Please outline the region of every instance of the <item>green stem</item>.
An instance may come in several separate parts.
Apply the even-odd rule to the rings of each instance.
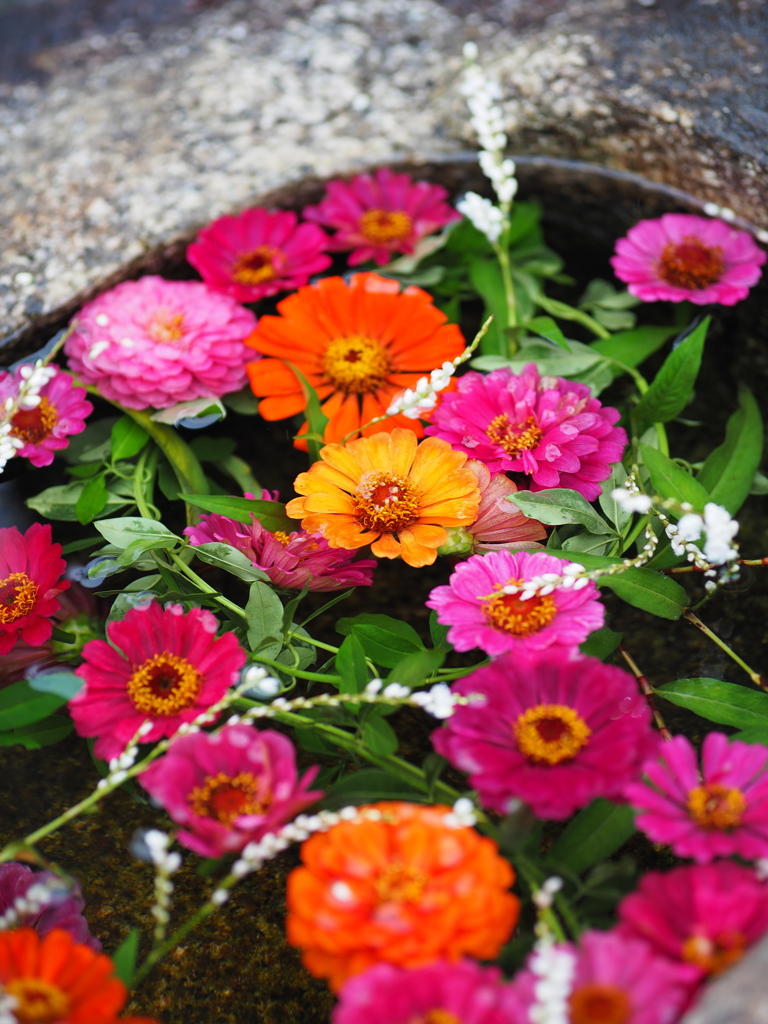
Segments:
[[[517,323],[517,306],[511,274],[509,255],[507,249],[497,243],[493,243],[493,247],[500,265],[507,309],[507,327],[515,327]],[[511,346],[516,343],[511,343],[510,350],[510,355],[515,354]]]
[[[728,645],[698,618],[691,610],[683,612],[683,617],[701,631],[749,675],[752,682],[763,690],[768,690],[768,681],[761,675],[744,662]]]
[[[511,855],[514,865],[531,890],[540,888],[547,876],[546,872],[530,860],[522,853],[518,851]],[[582,931],[580,923],[568,901],[560,892],[554,895],[554,902],[558,912],[566,924],[572,938],[576,940]],[[541,911],[542,916],[547,922],[559,941],[568,941],[558,917],[550,909]]]
[[[201,589],[201,591],[210,595],[222,606],[230,610],[242,618],[246,620],[246,613],[242,608],[220,594],[188,566],[178,554],[172,550],[167,550],[167,554],[170,558],[189,580]]]
[[[286,641],[295,638],[300,642],[310,644],[316,647],[334,654],[338,654],[339,648],[333,646],[320,641],[313,638],[308,635],[301,635],[295,631],[289,631],[286,635]]]
[[[316,673],[304,670],[294,669],[283,663],[280,663],[263,656],[256,652],[254,656],[259,664],[277,671],[289,674],[294,677],[317,682],[325,682],[337,686],[342,682],[341,678],[337,676],[326,674]]]
[[[134,498],[139,512],[142,518],[160,520],[159,515],[153,513],[152,499],[153,493],[147,494],[146,488],[147,484],[151,485],[159,456],[158,447],[144,447],[137,461],[133,481]]]

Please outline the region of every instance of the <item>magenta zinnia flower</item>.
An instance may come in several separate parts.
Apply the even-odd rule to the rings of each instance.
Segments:
[[[128,408],[143,409],[150,406],[159,409],[199,398],[217,398],[246,384],[245,364],[254,358],[252,350],[244,346],[244,339],[256,326],[256,317],[229,296],[216,293],[199,281],[168,281],[156,276],[147,276],[135,281],[123,282],[85,305],[74,319],[77,327],[64,346],[72,371],[85,382],[96,386],[103,396]]]
[[[451,626],[446,637],[457,651],[467,651],[479,647],[493,657],[509,651],[540,650],[553,646],[560,650],[577,647],[589,634],[603,625],[605,612],[594,583],[590,581],[580,589],[552,584],[545,585],[542,591],[523,598],[528,580],[540,581],[545,573],[561,578],[564,569],[573,564],[542,552],[510,552],[502,550],[473,556],[458,565],[445,586],[436,587],[425,604],[436,611],[439,623]]]
[[[0,528],[0,655],[8,654],[18,638],[37,648],[51,639],[52,631],[50,617],[59,607],[58,595],[70,586],[69,580],[61,579],[67,564],[61,557],[62,545],[52,543],[51,525],[35,523],[22,535],[16,527]]]
[[[651,872],[642,878],[638,890],[623,899],[618,908],[620,934],[641,938],[652,945],[659,954],[692,965],[698,970],[700,979],[720,973],[739,960],[748,948],[768,931],[768,886],[759,880],[753,870],[729,861],[717,861],[710,865],[689,865],[676,868],[667,873]]]
[[[92,404],[85,399],[85,388],[75,387],[71,375],[57,369],[55,376],[39,389],[40,402],[32,409],[18,409],[12,418],[10,436],[24,442],[23,447],[16,450],[16,456],[28,458],[35,467],[47,466],[52,463],[55,451],[64,449],[69,445],[68,436],[79,433],[85,429],[85,420],[93,410]],[[13,399],[18,395],[22,379],[19,368],[15,373],[0,370],[0,406],[9,397]]]
[[[242,723],[225,727],[214,733],[195,733],[175,739],[167,753],[151,764],[140,776],[140,782],[176,823],[185,827],[178,837],[182,844],[205,857],[219,857],[229,852],[240,851],[248,842],[260,840],[266,833],[275,831],[307,806],[322,797],[322,792],[307,789],[320,769],[315,765],[299,780],[294,748],[288,739],[275,731],[258,729]]]
[[[84,662],[75,672],[85,680],[85,686],[68,704],[77,732],[82,736],[97,737],[94,751],[97,757],[109,760],[121,754],[144,721],[152,721],[152,728],[141,740],[149,743],[174,734],[182,723],[189,722],[223,697],[229,687],[237,681],[247,655],[232,632],[216,638],[218,623],[212,612],[195,607],[185,614],[181,605],[169,604],[164,607],[153,601],[149,605],[131,609],[122,620],[110,623],[107,628],[109,643],[96,639],[86,644],[83,651]]]
[[[468,775],[485,807],[506,814],[518,799],[530,805],[538,817],[564,819],[599,796],[620,800],[627,782],[640,778],[641,766],[657,748],[658,738],[651,728],[651,715],[631,676],[620,669],[576,653],[568,655],[559,650],[538,652],[522,651],[500,657],[451,685],[454,694],[482,694],[485,702],[457,706],[444,727],[431,734],[435,750]]]
[[[586,385],[552,377],[542,377],[532,362],[518,375],[505,368],[486,374],[470,371],[458,380],[457,391],[444,394],[425,433],[443,438],[454,448],[486,464],[491,472],[509,471],[528,475],[532,491],[558,487],[576,490],[591,502],[601,494],[600,483],[610,477],[611,465],[621,460],[627,441],[626,431],[615,425],[621,416],[617,409],[602,406]]]
[[[766,256],[746,231],[739,230],[721,220],[686,214],[665,214],[660,218],[641,221],[616,243],[616,254],[610,261],[618,278],[626,283],[631,294],[645,301],[666,300],[676,302],[688,300],[697,305],[716,303],[730,306],[746,297],[750,287],[758,281]]]
[[[324,253],[329,240],[321,228],[313,224],[297,224],[297,215],[290,211],[271,211],[258,206],[235,216],[224,216],[201,230],[196,240],[187,249],[187,259],[198,271],[210,289],[229,295],[241,302],[254,302],[282,291],[294,289],[307,284],[310,277],[329,267],[332,260]]]
[[[33,927],[42,937],[55,928],[64,929],[78,942],[100,952],[102,944],[90,935],[88,924],[83,914],[84,902],[79,884],[73,878],[67,885],[60,876],[48,871],[34,871],[28,866],[18,863],[0,864],[0,917],[13,907],[16,900],[25,897],[31,886],[43,884],[49,891],[49,899],[38,913],[21,915],[15,925]]]
[[[760,744],[748,744],[735,740],[730,742],[725,734],[712,732],[703,740],[701,772],[695,749],[685,737],[677,736],[662,746],[660,758],[643,766],[649,783],[637,782],[627,786],[625,797],[639,812],[636,825],[655,842],[668,844],[679,857],[690,857],[700,863],[707,863],[718,857],[737,855],[749,860],[768,856],[768,748]]]
[[[372,175],[363,174],[346,181],[337,179],[328,183],[325,197],[318,205],[305,208],[303,212],[305,219],[317,222],[335,230],[329,247],[333,250],[353,250],[347,260],[351,266],[370,260],[384,266],[391,258],[393,253],[412,253],[419,239],[462,217],[444,201],[448,194],[442,187],[423,182],[414,183],[408,175],[395,173],[383,167]]]

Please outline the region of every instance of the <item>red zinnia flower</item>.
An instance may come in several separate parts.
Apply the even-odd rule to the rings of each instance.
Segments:
[[[57,370],[54,376],[39,389],[39,403],[32,408],[19,408],[11,419],[10,437],[23,442],[23,446],[16,451],[17,456],[27,458],[37,467],[50,465],[54,458],[54,452],[66,448],[69,443],[68,436],[82,432],[85,428],[85,420],[93,410],[92,404],[85,399],[86,392],[84,388],[74,386],[72,376],[65,372]],[[15,373],[0,370],[0,405],[7,398],[15,399],[24,380],[19,371]]]
[[[34,524],[22,535],[16,527],[0,528],[0,655],[7,654],[19,637],[33,646],[43,645],[52,636],[52,625],[48,618],[59,608],[58,595],[70,586],[69,581],[61,578],[66,568],[66,563],[61,557],[62,545],[52,543],[51,525]]]

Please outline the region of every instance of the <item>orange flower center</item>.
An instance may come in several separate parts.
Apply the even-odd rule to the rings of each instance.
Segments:
[[[30,613],[34,607],[38,593],[38,587],[25,573],[14,573],[0,581],[0,624],[8,624]]]
[[[358,226],[361,235],[368,241],[374,244],[388,244],[401,241],[408,237],[412,229],[412,221],[409,215],[401,211],[388,211],[381,209],[374,209],[366,212],[361,216]]]
[[[375,882],[376,894],[379,902],[415,903],[422,897],[427,881],[427,877],[416,869],[400,862],[394,862],[386,867]]]
[[[56,408],[50,403],[46,397],[42,396],[38,405],[31,409],[21,409],[12,417],[10,435],[27,443],[39,444],[49,437],[59,418]]]
[[[377,340],[359,335],[352,335],[331,340],[322,359],[325,373],[336,389],[358,394],[372,392],[382,386],[391,370],[392,366],[388,350]]]
[[[576,990],[570,997],[571,1024],[626,1024],[631,1014],[631,1003],[626,992],[613,985],[587,984]]]
[[[173,314],[168,309],[160,308],[155,311],[153,318],[146,329],[148,336],[154,341],[160,343],[166,343],[178,341],[184,336],[184,318],[182,314]]]
[[[693,934],[686,939],[682,948],[682,959],[701,968],[710,974],[719,974],[742,958],[748,941],[742,932],[721,932],[713,939],[700,935]]]
[[[70,1007],[70,1000],[60,988],[39,978],[16,978],[5,984],[5,993],[15,999],[17,1004],[12,1011],[19,1024],[52,1024],[66,1018]]]
[[[461,1019],[451,1012],[441,1008],[436,1008],[428,1011],[416,1024],[462,1024]]]
[[[187,660],[166,651],[156,655],[146,661],[134,671],[127,683],[127,692],[136,709],[143,714],[154,717],[169,716],[193,705],[202,687],[202,677],[196,668]]]
[[[730,788],[718,783],[710,783],[692,789],[688,795],[688,810],[692,819],[703,828],[725,830],[739,826],[746,806],[746,801],[742,792],[737,788]]]
[[[701,290],[719,280],[724,272],[723,250],[718,246],[714,247],[706,246],[694,236],[687,236],[679,243],[669,242],[662,251],[657,270],[662,280],[675,287],[690,290]]]
[[[364,530],[385,533],[395,533],[409,526],[417,520],[419,513],[419,499],[414,485],[404,477],[391,473],[372,471],[363,474],[360,479],[355,497],[355,517]]]
[[[517,636],[527,636],[537,632],[548,625],[557,614],[557,606],[553,596],[536,594],[523,602],[520,594],[507,594],[502,591],[492,596],[483,604],[482,609],[490,625],[499,630]],[[510,579],[509,582],[521,587],[525,581]]]
[[[275,257],[279,254],[279,250],[271,246],[263,245],[250,252],[238,256],[233,264],[232,275],[233,280],[247,286],[253,286],[273,279],[277,276],[275,266]]]
[[[258,785],[256,777],[247,771],[232,777],[220,772],[213,776],[206,776],[202,786],[195,786],[186,798],[194,814],[215,819],[227,826],[231,825],[237,818],[243,815],[263,814],[269,806],[270,800],[259,801],[257,797]]]
[[[511,424],[507,414],[501,414],[492,420],[486,429],[486,434],[492,442],[499,445],[510,457],[515,457],[523,451],[535,448],[541,439],[542,433],[536,422],[534,417],[530,416],[523,425]]]
[[[274,531],[273,534],[274,538],[285,548],[290,542],[290,536],[283,531]]]
[[[521,753],[530,760],[553,765],[572,758],[585,746],[592,730],[573,708],[564,705],[544,704],[529,708],[518,718],[513,727],[518,747]]]

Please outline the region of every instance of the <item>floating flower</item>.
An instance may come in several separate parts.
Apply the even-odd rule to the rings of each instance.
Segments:
[[[229,852],[242,850],[248,842],[260,840],[266,833],[273,832],[322,795],[321,791],[308,791],[319,769],[311,767],[300,780],[296,769],[295,750],[287,738],[272,730],[258,730],[249,724],[234,724],[213,733],[200,732],[177,738],[164,756],[153,762],[140,776],[140,782],[176,823],[187,829],[178,833],[179,842],[205,857],[220,857]]]
[[[18,638],[36,648],[50,640],[53,628],[49,618],[59,609],[58,595],[70,586],[69,581],[61,578],[67,565],[61,557],[62,545],[52,543],[51,525],[35,523],[22,535],[16,527],[0,528],[0,656],[8,654]]]
[[[186,256],[189,263],[197,269],[207,286],[215,291],[230,295],[240,302],[251,302],[307,284],[310,276],[327,268],[332,261],[324,252],[328,244],[327,235],[315,224],[297,224],[297,215],[291,211],[272,211],[257,206],[236,216],[223,216],[201,230],[195,242],[188,247]]]
[[[448,538],[444,527],[469,525],[476,516],[479,500],[476,476],[463,466],[467,458],[439,439],[431,438],[419,444],[414,431],[397,428],[390,433],[383,432],[342,445],[330,444],[320,450],[321,459],[296,478],[295,488],[302,496],[287,503],[286,514],[293,518],[301,518],[304,529],[311,534],[322,534],[332,548],[355,549],[370,544],[373,555],[389,558],[401,557],[408,565],[421,566],[435,562],[437,549]]]
[[[509,471],[528,475],[532,491],[558,487],[576,490],[591,502],[601,494],[600,483],[610,477],[611,465],[621,460],[627,441],[626,431],[615,425],[621,416],[617,409],[602,406],[586,385],[540,374],[532,362],[518,375],[505,368],[486,374],[470,371],[458,380],[458,391],[446,394],[432,416],[433,423],[425,433],[443,438],[453,447],[486,464],[491,472]]]
[[[68,436],[84,431],[85,421],[92,411],[93,405],[85,399],[86,392],[84,388],[74,386],[71,375],[55,367],[55,373],[40,389],[37,395],[39,401],[30,408],[19,408],[11,419],[10,437],[22,441],[24,446],[17,449],[16,456],[28,458],[35,467],[47,466],[52,463],[55,451],[61,450],[69,446]],[[20,373],[0,370],[0,406],[8,399],[16,399],[24,379]]]
[[[473,556],[458,565],[449,579],[448,585],[436,587],[425,604],[437,612],[439,623],[451,626],[446,637],[457,651],[467,651],[479,647],[493,657],[511,651],[516,653],[524,649],[542,650],[553,646],[561,651],[577,647],[589,634],[603,625],[605,612],[594,583],[564,585],[563,574],[573,564],[542,552],[510,552],[502,550]],[[536,592],[525,588],[530,581],[539,582],[551,576],[554,582],[548,583]]]
[[[329,247],[334,250],[353,250],[347,260],[351,266],[373,259],[380,267],[390,260],[393,252],[411,254],[420,239],[459,219],[460,215],[444,202],[449,194],[442,187],[423,182],[414,183],[408,175],[395,173],[387,168],[380,168],[373,175],[363,174],[346,181],[337,179],[328,183],[325,197],[318,205],[304,208],[304,219],[317,222],[335,230]]]
[[[481,959],[495,958],[518,920],[519,900],[508,890],[515,878],[509,863],[497,853],[496,843],[467,827],[450,827],[444,820],[452,813],[448,807],[384,802],[365,809],[382,814],[380,819],[343,822],[311,838],[301,846],[304,866],[294,870],[288,878],[287,897],[289,912],[286,924],[288,941],[303,950],[303,963],[315,976],[327,977],[333,990],[378,962],[416,969],[443,959],[455,964],[464,954]]]
[[[626,787],[626,799],[640,812],[636,820],[637,826],[655,842],[668,844],[679,857],[690,857],[700,863],[707,863],[718,857],[737,855],[749,860],[768,856],[768,748],[762,745],[731,741],[722,733],[712,732],[703,740],[701,772],[695,749],[684,736],[677,736],[663,746],[659,760],[646,764],[643,769],[649,783],[637,782]]]
[[[34,871],[28,866],[18,863],[5,863],[0,866],[0,918],[15,908],[16,900],[28,898],[28,902],[36,905],[26,913],[19,913],[16,925],[33,927],[42,937],[56,927],[69,933],[77,942],[86,944],[97,951],[101,950],[101,943],[90,935],[88,924],[83,914],[84,902],[79,884],[73,879],[68,883],[51,871]],[[43,900],[32,899],[36,889],[45,891]]]
[[[665,214],[660,218],[641,221],[616,243],[616,254],[610,261],[617,277],[627,283],[629,293],[645,301],[663,300],[677,302],[687,300],[698,305],[713,303],[731,306],[747,296],[750,287],[759,280],[766,255],[746,231],[736,229],[721,220],[686,214]]]
[[[80,735],[97,737],[94,749],[96,756],[108,761],[122,753],[143,722],[150,721],[152,726],[142,739],[149,743],[174,734],[182,723],[189,722],[223,697],[229,687],[237,681],[247,656],[232,632],[216,638],[217,620],[209,611],[195,607],[185,614],[180,605],[169,604],[164,607],[153,601],[148,605],[129,610],[123,619],[109,624],[107,628],[108,643],[100,640],[89,641],[83,651],[84,662],[76,672],[87,684],[68,704],[77,731]]]
[[[199,398],[217,398],[226,393],[240,389],[246,383],[245,364],[254,357],[243,342],[257,322],[255,316],[229,296],[211,291],[204,283],[193,281],[168,281],[156,276],[147,276],[135,281],[123,282],[85,305],[75,318],[75,330],[64,346],[73,372],[85,382],[96,386],[104,397],[129,408],[142,409],[150,406],[159,409]]]
[[[565,655],[560,649],[541,652],[521,650],[501,657],[451,685],[454,695],[482,694],[485,702],[457,705],[445,726],[431,735],[435,750],[468,775],[485,807],[507,814],[519,799],[530,805],[537,817],[564,819],[599,796],[619,800],[628,781],[639,779],[642,765],[657,748],[658,738],[651,728],[651,715],[631,676],[622,670],[576,653]]]
[[[700,978],[721,973],[741,958],[749,947],[768,931],[768,887],[757,878],[753,870],[729,861],[717,861],[710,865],[686,865],[665,873],[651,872],[641,879],[638,889],[623,899],[618,907],[619,933],[640,938],[651,944],[660,955],[692,965]]]
[[[252,515],[250,524],[244,524],[216,514],[202,515],[196,526],[183,530],[193,546],[213,542],[223,542],[236,548],[248,557],[255,566],[265,572],[276,587],[301,590],[306,586],[310,591],[327,592],[354,586],[370,586],[373,581],[373,570],[377,563],[370,559],[353,561],[351,552],[332,548],[321,535],[311,535],[302,530],[287,534],[281,531],[270,532]],[[262,500],[271,500],[268,490],[264,490]]]
[[[466,347],[459,328],[434,306],[431,295],[413,286],[401,293],[399,283],[373,274],[357,274],[348,285],[341,277],[329,277],[301,289],[278,304],[279,316],[263,316],[246,344],[269,358],[250,364],[247,370],[253,392],[262,399],[259,412],[266,420],[278,420],[303,412],[307,399],[291,366],[295,366],[316,391],[328,420],[324,440],[337,443],[377,417],[383,416],[393,399],[405,388],[415,387],[420,377],[458,357]],[[421,425],[400,414],[362,432],[368,434],[408,426],[421,435]]]

